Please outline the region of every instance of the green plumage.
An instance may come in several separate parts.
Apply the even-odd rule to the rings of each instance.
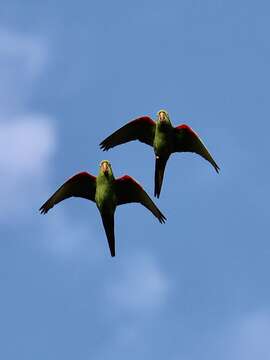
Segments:
[[[133,202],[142,204],[146,208],[158,219],[160,223],[164,223],[166,219],[147,194],[139,184],[132,178],[128,175],[115,179],[111,165],[107,159],[101,162],[98,176],[96,177],[86,172],[82,172],[75,175],[66,181],[39,209],[42,214],[46,214],[53,207],[60,202],[71,197],[80,197],[95,202],[100,213],[110,250],[111,256],[115,256],[114,214],[117,206]]]
[[[138,140],[148,145],[153,147],[156,158],[155,175],[155,188],[154,193],[158,198],[160,195],[166,164],[171,154],[178,152],[193,152],[198,154],[211,163],[211,164],[218,173],[220,169],[199,137],[188,125],[184,124],[174,127],[166,110],[160,110],[157,114],[157,118],[156,122],[148,116],[143,116],[133,120],[120,128],[101,142],[100,147],[105,151],[118,145],[120,145],[133,140]]]
[[[106,164],[108,164],[108,170],[106,173],[101,169],[100,168],[99,173],[96,179],[96,188],[95,201],[98,208],[101,214],[104,213],[114,214],[117,205],[117,201],[115,193],[114,184],[115,179],[113,174],[112,169],[109,163]],[[103,163],[106,163],[104,160]]]

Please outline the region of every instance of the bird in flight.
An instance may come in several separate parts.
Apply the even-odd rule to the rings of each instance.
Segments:
[[[128,203],[139,203],[148,209],[158,219],[160,223],[164,223],[166,219],[164,216],[138,182],[128,175],[123,176],[119,178],[115,178],[113,174],[112,167],[109,161],[103,160],[100,165],[99,172],[97,177],[85,172],[78,173],[69,179],[43,204],[39,210],[42,214],[46,214],[55,205],[64,200],[71,197],[80,197],[95,202],[100,213],[107,238],[108,244],[110,249],[111,257],[115,256],[114,214],[117,206]]]
[[[159,198],[161,190],[166,164],[171,154],[178,152],[193,152],[198,154],[211,163],[218,174],[219,170],[219,166],[216,163],[198,135],[192,128],[185,124],[174,127],[171,122],[168,112],[164,110],[160,110],[157,114],[157,120],[155,121],[147,116],[140,117],[128,123],[113,133],[100,143],[100,148],[105,151],[106,151],[118,145],[134,140],[138,140],[153,147],[156,159],[155,166],[155,186],[154,195]]]

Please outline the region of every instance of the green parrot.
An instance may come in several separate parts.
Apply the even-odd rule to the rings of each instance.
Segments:
[[[100,213],[107,238],[110,251],[112,257],[115,256],[114,214],[117,206],[120,205],[133,202],[142,204],[144,206],[158,219],[160,223],[164,223],[166,219],[139,183],[138,183],[131,177],[126,175],[116,179],[113,174],[112,167],[109,161],[103,160],[100,165],[99,173],[97,177],[85,172],[78,173],[69,179],[43,204],[39,210],[41,214],[45,214],[58,203],[70,197],[80,197],[95,202]]]
[[[214,160],[198,135],[194,132],[192,128],[185,124],[174,127],[171,122],[168,112],[164,110],[160,110],[157,114],[157,118],[156,122],[147,116],[140,117],[128,123],[113,133],[100,143],[100,148],[105,151],[106,151],[118,145],[134,140],[138,140],[153,147],[156,158],[155,169],[155,186],[154,195],[159,198],[161,190],[166,164],[171,154],[177,152],[193,152],[198,154],[211,163],[218,174],[219,170],[219,167]]]

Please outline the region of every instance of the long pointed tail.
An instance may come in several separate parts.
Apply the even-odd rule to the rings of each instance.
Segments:
[[[108,243],[110,250],[111,256],[114,257],[115,255],[115,244],[114,225],[114,214],[101,214],[103,224],[106,234]]]
[[[161,190],[164,174],[165,169],[168,158],[160,157],[156,156],[155,171],[155,186],[154,197],[155,195],[158,199],[159,198]]]

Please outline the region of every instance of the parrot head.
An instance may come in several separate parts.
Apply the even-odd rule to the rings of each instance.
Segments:
[[[109,161],[107,160],[102,160],[100,164],[100,173],[102,173],[106,176],[112,176],[113,174],[111,165]]]
[[[171,123],[168,112],[166,110],[160,109],[162,110],[158,111],[157,116],[157,122],[161,124],[164,123],[162,124],[168,123],[166,124],[171,124]]]

